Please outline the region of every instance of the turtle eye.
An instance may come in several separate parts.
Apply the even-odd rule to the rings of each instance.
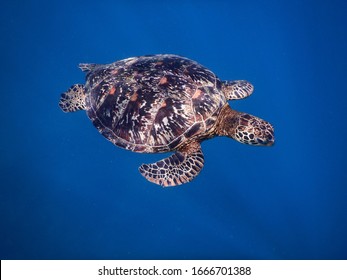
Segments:
[[[255,127],[254,130],[254,134],[257,136],[261,135],[261,130],[257,127]]]

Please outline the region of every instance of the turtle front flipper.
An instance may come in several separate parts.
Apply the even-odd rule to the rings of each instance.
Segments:
[[[203,167],[204,163],[204,157],[201,148],[200,143],[196,142],[192,142],[179,150],[174,154],[167,158],[161,160],[155,163],[149,164],[142,164],[139,169],[140,173],[149,181],[155,183],[164,187],[172,186],[176,186],[181,184],[186,183],[194,179],[199,173]]]
[[[247,81],[243,80],[236,80],[234,81],[224,81],[222,84],[222,90],[228,100],[233,100],[242,99],[247,97],[253,93],[254,88],[252,84]]]
[[[71,86],[68,91],[62,94],[61,97],[59,104],[60,108],[65,112],[74,112],[78,110],[86,110],[85,97],[85,93],[84,86],[80,84],[76,84],[72,86]]]

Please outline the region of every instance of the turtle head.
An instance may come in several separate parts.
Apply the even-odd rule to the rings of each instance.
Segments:
[[[219,126],[217,129],[218,134],[230,137],[239,142],[245,144],[263,146],[272,146],[274,143],[274,130],[272,125],[268,122],[252,115],[246,113],[238,112],[233,110],[228,106],[222,109],[221,115],[218,122]]]
[[[272,146],[274,143],[274,130],[272,125],[268,122],[259,118],[246,113],[238,113],[235,121],[235,125],[234,132],[232,138],[240,142],[245,144],[267,146]]]

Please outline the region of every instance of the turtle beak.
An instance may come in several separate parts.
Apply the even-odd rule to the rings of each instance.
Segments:
[[[266,146],[273,146],[275,141],[274,134],[274,129],[272,125],[268,122],[255,117],[253,117],[257,119],[257,123],[254,127],[255,141],[255,145]]]
[[[267,128],[264,133],[265,139],[265,140],[263,144],[263,145],[268,146],[273,146],[275,142],[274,134],[274,130],[273,126],[269,123],[266,124],[268,124]]]
[[[268,146],[273,146],[275,142],[274,139],[272,139],[268,141],[265,145]]]

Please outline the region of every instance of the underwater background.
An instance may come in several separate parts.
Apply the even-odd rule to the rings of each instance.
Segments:
[[[130,1],[66,1],[5,0],[0,3],[1,94],[0,183],[0,259],[347,259],[347,166],[346,162],[347,96],[346,84],[347,64],[347,2],[342,0],[242,1]],[[77,67],[79,62],[107,63],[133,56],[170,52],[193,59],[212,70],[223,80],[247,79],[256,87],[253,95],[247,99],[229,102],[234,109],[247,112],[265,119],[275,126],[276,144],[272,147],[256,147],[239,144],[231,139],[219,137],[202,143],[206,166],[193,182],[175,188],[162,188],[145,180],[137,171],[140,164],[153,162],[169,154],[148,155],[132,153],[114,146],[100,135],[83,112],[64,114],[58,106],[60,95],[73,84],[84,82],[84,75]]]

